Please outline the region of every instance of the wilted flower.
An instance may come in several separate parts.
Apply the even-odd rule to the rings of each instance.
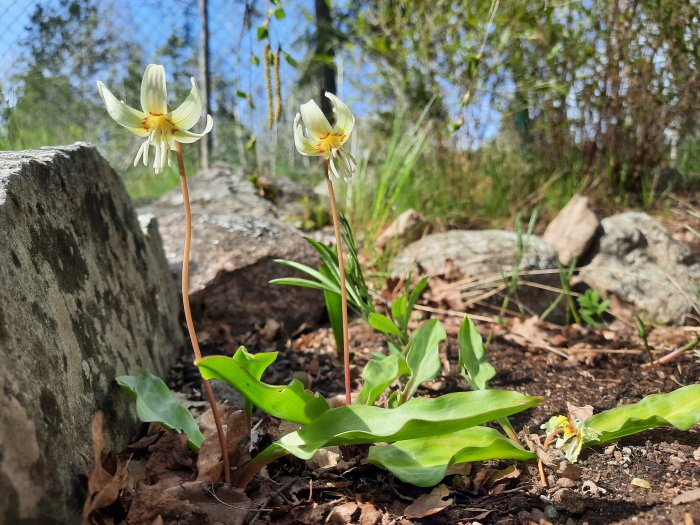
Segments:
[[[330,165],[331,170],[335,176],[348,180],[354,172],[356,164],[355,158],[342,147],[349,137],[354,127],[355,119],[349,108],[337,97],[326,91],[325,96],[331,101],[335,115],[335,126],[331,125],[315,101],[311,100],[300,106],[300,112],[295,116],[294,127],[295,144],[299,153],[308,156],[322,156]],[[306,128],[306,134],[304,133],[301,120]]]
[[[139,159],[143,159],[144,165],[148,165],[149,148],[152,144],[155,149],[155,158],[153,166],[156,173],[161,173],[165,164],[170,165],[170,152],[175,149],[175,141],[182,143],[194,143],[212,130],[214,120],[208,115],[205,129],[201,134],[187,131],[194,126],[200,118],[202,107],[201,97],[195,79],[191,78],[192,90],[183,103],[173,111],[168,111],[165,70],[162,65],[150,64],[145,71],[141,87],[141,104],[143,111],[135,109],[118,100],[99,80],[97,84],[99,92],[106,105],[108,113],[116,122],[136,135],[147,138],[139,149],[133,164],[138,164]]]
[[[562,450],[565,454],[567,459],[572,463],[576,462],[584,444],[598,439],[600,432],[586,425],[585,421],[571,420],[563,415],[554,416],[546,423],[539,427],[546,431],[545,448],[552,439],[556,437],[555,447]]]

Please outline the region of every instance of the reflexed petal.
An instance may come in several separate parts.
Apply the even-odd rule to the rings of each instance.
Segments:
[[[165,70],[162,65],[150,64],[146,69],[142,82],[141,89],[141,102],[144,113],[163,114],[167,113],[167,95],[165,74]]]
[[[190,132],[185,130],[178,130],[174,137],[175,140],[181,143],[191,143],[195,142],[200,139],[205,135],[210,132],[213,127],[213,120],[211,115],[207,115],[207,121],[205,129],[203,132],[199,133]]]
[[[143,119],[147,116],[145,114],[131,107],[120,101],[105,87],[103,83],[98,81],[97,86],[100,94],[106,106],[109,115],[119,124],[127,128],[134,133],[139,134],[133,129],[141,128]]]
[[[318,139],[332,132],[332,129],[327,119],[315,101],[311,100],[310,101],[300,106],[301,115],[305,126],[309,135],[313,138]]]
[[[294,121],[294,139],[296,148],[300,154],[308,156],[318,156],[322,155],[315,147],[318,141],[308,138],[304,134],[300,119],[301,121],[301,116],[298,112]]]
[[[333,106],[333,110],[336,116],[336,119],[334,132],[338,131],[349,137],[354,127],[355,120],[354,116],[346,104],[336,96],[330,92],[326,92],[325,95],[331,102]]]
[[[192,88],[190,93],[183,103],[171,113],[171,121],[180,129],[184,130],[188,130],[195,125],[201,116],[202,106],[201,96],[195,79],[191,77]]]

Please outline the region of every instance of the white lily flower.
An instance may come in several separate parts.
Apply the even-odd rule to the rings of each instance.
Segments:
[[[148,165],[149,149],[151,145],[155,147],[155,158],[153,166],[156,174],[162,172],[165,165],[170,165],[171,151],[176,149],[175,142],[186,143],[193,143],[211,131],[213,124],[212,115],[207,115],[206,126],[202,134],[187,131],[196,124],[201,115],[202,103],[196,80],[191,78],[192,90],[183,103],[173,111],[168,111],[165,70],[162,65],[150,64],[145,71],[141,87],[141,101],[142,111],[135,109],[120,101],[98,80],[97,87],[109,114],[116,122],[138,136],[147,138],[139,149],[134,162],[134,167],[142,158],[144,165]]]
[[[336,96],[326,91],[325,96],[331,101],[336,119],[335,126],[331,125],[315,101],[311,100],[300,106],[300,112],[296,116],[294,122],[294,133],[296,149],[303,155],[310,156],[320,156],[329,162],[331,170],[336,177],[343,177],[346,181],[351,178],[356,166],[356,159],[342,147],[349,137],[354,127],[355,119],[349,108]],[[302,125],[302,120],[306,130],[305,134]]]

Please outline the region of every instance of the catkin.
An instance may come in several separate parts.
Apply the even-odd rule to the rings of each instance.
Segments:
[[[273,63],[275,86],[275,102],[276,104],[275,119],[278,123],[280,121],[282,114],[281,82],[280,77],[280,51],[279,47],[273,55]]]
[[[265,46],[263,51],[265,84],[266,88],[266,92],[268,115],[268,123],[269,129],[273,129],[273,113],[274,109],[270,69],[271,65],[270,60],[271,51],[269,41]]]

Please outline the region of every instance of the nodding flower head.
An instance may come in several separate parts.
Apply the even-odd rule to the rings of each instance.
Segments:
[[[98,81],[97,86],[109,114],[116,122],[138,136],[146,138],[139,149],[134,162],[135,166],[141,158],[144,165],[148,165],[149,151],[150,145],[155,148],[155,158],[153,166],[156,173],[160,173],[166,164],[170,165],[171,151],[176,149],[175,142],[186,143],[195,142],[211,131],[213,124],[213,118],[207,114],[205,130],[201,133],[187,131],[197,123],[201,115],[202,103],[196,80],[191,78],[192,88],[190,93],[183,103],[175,110],[169,111],[167,97],[165,70],[162,65],[150,64],[146,69],[141,86],[141,101],[142,111],[137,110],[118,100],[106,87],[102,82]]]
[[[296,148],[302,155],[311,156],[320,156],[329,163],[332,173],[336,176],[349,180],[354,172],[356,165],[355,158],[347,151],[343,147],[353,130],[355,119],[349,108],[336,96],[327,92],[325,95],[331,102],[335,116],[335,125],[332,126],[315,101],[311,100],[300,106],[300,112],[296,116],[294,122],[294,135]]]

